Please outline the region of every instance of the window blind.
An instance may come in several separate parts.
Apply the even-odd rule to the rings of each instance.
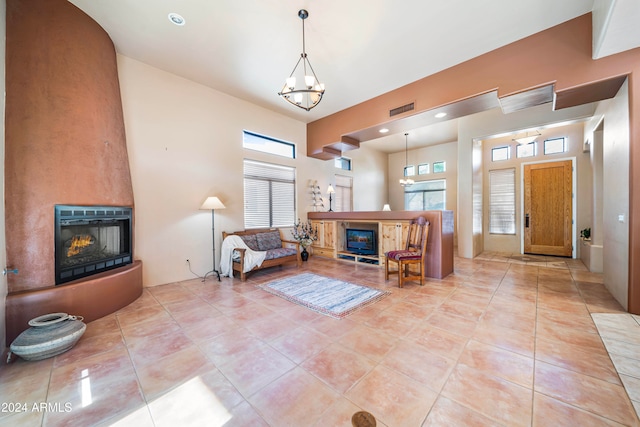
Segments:
[[[515,234],[515,168],[495,170],[489,171],[490,188],[489,203],[489,232],[493,234]]]
[[[336,191],[335,196],[335,211],[340,212],[352,211],[352,178],[348,176],[339,175],[335,175],[335,180],[336,184],[335,191]]]
[[[284,227],[293,225],[295,221],[295,168],[249,160],[244,160],[244,221],[246,229],[255,228]]]

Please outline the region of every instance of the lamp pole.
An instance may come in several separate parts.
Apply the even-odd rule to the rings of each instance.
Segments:
[[[221,281],[220,272],[216,269],[215,244],[215,209],[225,209],[225,205],[220,201],[218,197],[212,196],[207,198],[203,204],[199,209],[206,210],[211,209],[212,219],[212,243],[213,265],[213,269],[205,274],[202,281],[204,282],[206,278],[209,273],[214,273],[217,275],[218,281]]]
[[[220,274],[218,270],[216,268],[215,245],[215,209],[211,209],[212,217],[212,241],[213,265],[213,269],[210,273],[216,273],[219,282],[220,280],[221,282]],[[203,280],[203,283],[206,278],[206,273],[203,279]]]

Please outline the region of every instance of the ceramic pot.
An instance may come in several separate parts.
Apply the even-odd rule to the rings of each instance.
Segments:
[[[51,313],[31,319],[29,322],[30,328],[22,332],[12,343],[10,347],[10,352],[26,360],[39,360],[51,357],[62,353],[72,348],[80,338],[86,330],[86,326],[82,321],[82,317],[71,316],[66,313]]]
[[[309,254],[305,247],[301,252],[301,257],[302,261],[306,262],[308,260],[309,256]]]

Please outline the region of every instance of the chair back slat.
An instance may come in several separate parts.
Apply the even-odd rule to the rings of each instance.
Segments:
[[[419,217],[414,219],[410,221],[405,249],[415,251],[424,251],[426,248],[426,241],[428,237],[428,233],[429,223],[424,217]]]

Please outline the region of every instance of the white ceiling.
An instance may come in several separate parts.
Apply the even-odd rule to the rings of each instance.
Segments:
[[[420,0],[294,0],[69,0],[99,23],[111,37],[118,53],[307,123],[331,114],[525,37],[592,11],[595,3],[602,12],[601,54],[606,55],[640,45],[638,0],[500,0],[452,0],[436,2]],[[286,103],[277,94],[302,52],[302,24],[296,13],[303,8],[309,10],[309,18],[305,21],[306,51],[319,80],[325,84],[326,92],[320,104],[309,112]],[[167,19],[170,11],[185,17],[186,25],[177,27]],[[441,126],[438,132],[450,131],[450,124]]]

